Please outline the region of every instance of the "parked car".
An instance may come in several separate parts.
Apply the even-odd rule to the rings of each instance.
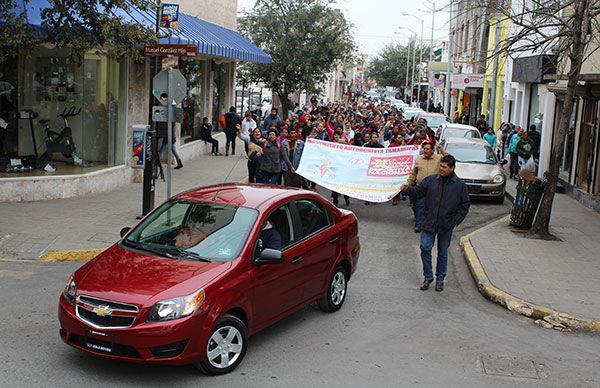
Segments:
[[[438,127],[437,136],[440,143],[443,147],[447,138],[454,137],[459,137],[479,139],[482,138],[477,128],[468,125],[452,123],[444,123]]]
[[[357,219],[351,211],[339,209],[314,192],[263,185],[221,184],[191,190],[175,196],[150,213],[132,229],[125,228],[121,231],[122,239],[76,271],[69,279],[59,302],[60,336],[64,342],[82,351],[117,360],[162,364],[194,364],[204,373],[212,375],[230,372],[241,363],[247,349],[247,337],[314,301],[323,311],[334,312],[341,308],[346,298],[348,282],[356,269],[360,250]]]
[[[403,108],[403,112],[405,119],[409,120],[418,114],[425,111],[417,107],[405,107],[407,108]]]
[[[503,203],[506,183],[506,176],[494,151],[485,140],[461,137],[451,137],[447,139],[445,151],[454,156],[456,160],[456,167],[455,172],[466,184],[469,191],[469,195],[473,197],[490,198],[499,203]]]
[[[427,120],[428,126],[434,130],[438,128],[440,125],[444,125],[449,124],[448,117],[443,114],[438,113],[420,112],[415,116],[415,120],[423,119]]]

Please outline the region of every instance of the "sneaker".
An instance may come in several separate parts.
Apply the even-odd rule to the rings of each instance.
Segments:
[[[421,231],[421,229],[419,227],[415,227],[414,230],[415,233],[420,233]]]
[[[443,291],[444,287],[444,283],[442,282],[436,282],[435,289],[435,291],[439,292]]]
[[[433,279],[425,279],[420,287],[420,290],[428,290],[430,285],[433,281]]]

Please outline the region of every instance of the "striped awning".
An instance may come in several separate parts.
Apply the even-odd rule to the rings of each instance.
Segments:
[[[242,61],[268,63],[272,62],[271,57],[243,36],[237,32],[182,12],[179,12],[179,28],[169,30],[161,29],[159,43],[168,44],[192,44],[197,46],[199,54],[220,58],[225,58]],[[122,18],[126,22],[135,22],[151,28],[155,27],[156,10],[143,11],[131,6],[131,11],[119,10],[114,12],[115,16]],[[51,6],[47,0],[30,0],[22,5],[27,8],[27,19],[29,24],[36,26],[41,25],[41,11]]]

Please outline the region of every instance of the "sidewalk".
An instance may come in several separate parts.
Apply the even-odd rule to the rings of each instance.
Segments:
[[[506,217],[473,233],[462,240],[465,257],[480,291],[487,297],[511,310],[541,320],[537,322],[543,326],[566,330],[580,328],[600,331],[600,237],[600,215],[564,194],[556,194],[551,221],[551,231],[561,241],[544,241],[525,238],[523,233],[511,228]],[[510,181],[507,190],[513,198],[516,190],[515,181]]]
[[[37,260],[52,251],[73,250],[108,247],[119,239],[119,232],[122,227],[132,225],[137,222],[136,218],[141,212],[141,183],[132,183],[113,191],[74,198],[46,201],[18,203],[0,203],[0,259],[14,259]],[[243,143],[238,140],[237,147],[238,154],[230,157],[202,155],[186,162],[181,170],[173,170],[172,193],[175,194],[194,187],[224,182],[237,182],[247,176],[247,169]],[[155,205],[162,203],[166,197],[166,184],[157,179]]]

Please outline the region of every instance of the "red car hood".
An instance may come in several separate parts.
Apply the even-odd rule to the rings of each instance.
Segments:
[[[231,266],[231,263],[216,262],[212,263],[159,257],[128,250],[115,244],[87,266],[85,274],[77,282],[78,295],[83,294],[106,299],[142,305],[156,295],[164,292],[161,299],[186,295],[191,293],[204,286]]]

